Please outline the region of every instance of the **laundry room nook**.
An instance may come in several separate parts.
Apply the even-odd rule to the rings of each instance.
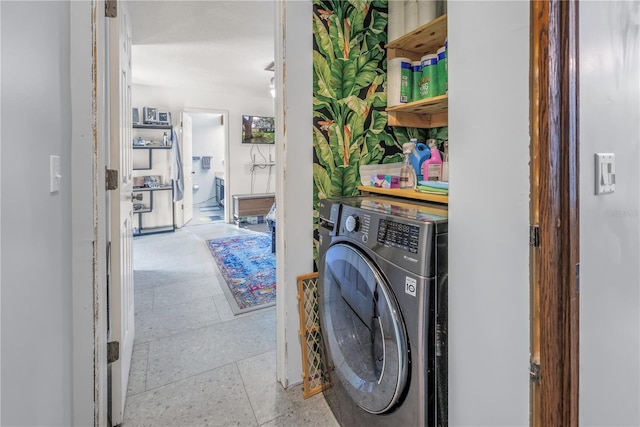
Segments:
[[[388,1],[383,11],[375,1],[360,9],[351,2],[314,2],[314,72],[313,171],[318,313],[322,344],[310,343],[307,355],[322,347],[324,384],[318,386],[342,426],[611,425],[637,425],[640,420],[635,401],[638,395],[637,216],[634,209],[633,250],[615,230],[623,221],[612,220],[609,202],[630,205],[600,192],[601,187],[610,188],[614,166],[593,166],[595,159],[613,161],[608,147],[622,148],[611,138],[593,137],[602,123],[598,118],[627,114],[601,107],[600,96],[612,90],[623,105],[629,90],[597,89],[605,75],[631,83],[637,95],[637,64],[625,72],[594,64],[604,55],[624,64],[624,55],[608,54],[625,48],[628,39],[615,33],[630,15],[628,3],[582,2],[571,1],[471,2]],[[635,260],[626,262],[595,247],[608,240],[628,248]],[[634,392],[624,392],[599,370],[601,361],[616,358],[615,381],[630,386]],[[598,343],[623,344],[629,360],[608,355]],[[626,329],[603,319],[610,316],[630,328],[623,342],[609,338],[609,331]],[[628,116],[623,124],[605,127],[624,133],[637,127]],[[636,210],[637,188],[625,195]],[[634,299],[633,308],[623,309],[627,298]],[[611,304],[603,317],[601,300]],[[602,282],[622,292],[618,298]],[[353,27],[365,35],[354,38]],[[600,398],[616,409],[605,409]]]
[[[202,425],[362,427],[578,426],[640,426],[640,48],[640,1],[518,0],[431,1],[425,0],[59,1],[0,1],[2,58],[0,255],[1,285],[0,426],[169,426]],[[221,270],[223,251],[229,267],[239,259],[243,267],[236,280]],[[268,270],[256,261],[250,246],[269,258]],[[246,277],[270,278],[260,287]],[[198,139],[200,123],[210,130]],[[193,145],[187,145],[190,117]]]
[[[353,77],[355,82],[364,81],[365,69],[387,70],[354,91],[347,80],[329,101],[326,93],[318,92],[314,103],[316,117],[322,118],[315,129],[316,162],[314,166],[314,181],[318,184],[318,192],[334,196],[317,199],[317,296],[318,320],[323,350],[320,356],[308,357],[318,348],[302,337],[307,361],[322,358],[322,384],[316,384],[316,390],[321,391],[338,422],[344,426],[448,426],[448,202],[449,198],[447,28],[446,1],[391,1],[388,5],[387,35],[379,40],[384,50],[350,42],[369,61]],[[331,34],[329,25],[342,25],[338,15],[323,26],[316,20],[317,54],[314,59],[316,67],[335,67],[332,57],[350,58],[345,52],[331,52],[319,41]],[[361,90],[365,117],[358,121],[356,108],[343,115],[334,114],[336,105]],[[334,13],[348,14],[354,27],[371,18],[373,28],[381,17],[374,5],[365,13],[349,7]],[[366,136],[365,143],[347,153],[333,148],[335,132],[348,141],[354,134]],[[330,84],[323,73],[314,76],[318,88]],[[336,168],[340,168],[344,181],[338,185],[333,184]],[[315,11],[321,18],[326,11],[319,5]],[[385,84],[387,93],[378,91]],[[377,37],[374,30],[367,37]]]

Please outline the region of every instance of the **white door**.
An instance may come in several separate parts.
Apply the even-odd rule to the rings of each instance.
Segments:
[[[132,226],[133,222],[132,183],[132,119],[131,96],[131,35],[129,18],[124,2],[118,2],[117,18],[109,18],[109,87],[110,141],[110,169],[117,169],[119,173],[118,181],[119,189],[110,192],[110,202],[111,278],[108,297],[109,317],[109,342],[119,342],[118,360],[111,363],[109,383],[111,400],[109,405],[111,425],[118,425],[122,423],[134,340],[134,292],[132,256]]]
[[[180,139],[182,143],[182,165],[184,177],[184,188],[183,211],[183,223],[185,224],[193,218],[193,171],[192,148],[192,118],[189,114],[182,112],[181,115],[182,134]]]

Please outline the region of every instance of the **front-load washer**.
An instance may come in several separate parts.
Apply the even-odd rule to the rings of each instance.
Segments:
[[[318,280],[320,326],[323,340],[323,366],[326,387],[323,394],[341,426],[447,426],[447,246],[448,212],[444,206],[378,196],[360,196],[320,200]]]

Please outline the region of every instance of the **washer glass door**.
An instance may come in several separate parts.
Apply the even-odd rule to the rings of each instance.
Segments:
[[[329,360],[332,381],[338,380],[347,392],[362,409],[374,414],[380,414],[389,410],[399,401],[408,379],[408,359],[406,333],[395,297],[379,269],[363,254],[352,246],[339,243],[327,249],[324,259],[324,273],[321,296],[320,313]]]

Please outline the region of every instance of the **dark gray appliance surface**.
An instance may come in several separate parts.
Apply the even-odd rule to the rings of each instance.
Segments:
[[[323,394],[339,422],[344,426],[384,426],[407,425],[445,427],[447,423],[447,325],[448,212],[445,206],[410,201],[378,196],[359,196],[321,200],[319,212],[319,297],[321,327],[325,349],[324,357],[326,374],[331,385]],[[408,377],[406,383],[401,381],[402,387],[400,399],[388,410],[383,413],[371,414],[353,401],[358,399],[354,390],[337,367],[331,355],[345,338],[338,335],[345,332],[326,329],[335,328],[330,305],[335,304],[326,293],[336,280],[327,276],[335,273],[327,271],[327,252],[355,253],[367,262],[352,263],[354,269],[364,269],[353,276],[380,276],[396,303],[389,305],[398,307],[408,350]],[[348,290],[341,292],[343,299],[359,318],[370,316],[366,301],[356,301]],[[363,343],[363,352],[376,350]],[[350,363],[344,360],[337,363]]]

